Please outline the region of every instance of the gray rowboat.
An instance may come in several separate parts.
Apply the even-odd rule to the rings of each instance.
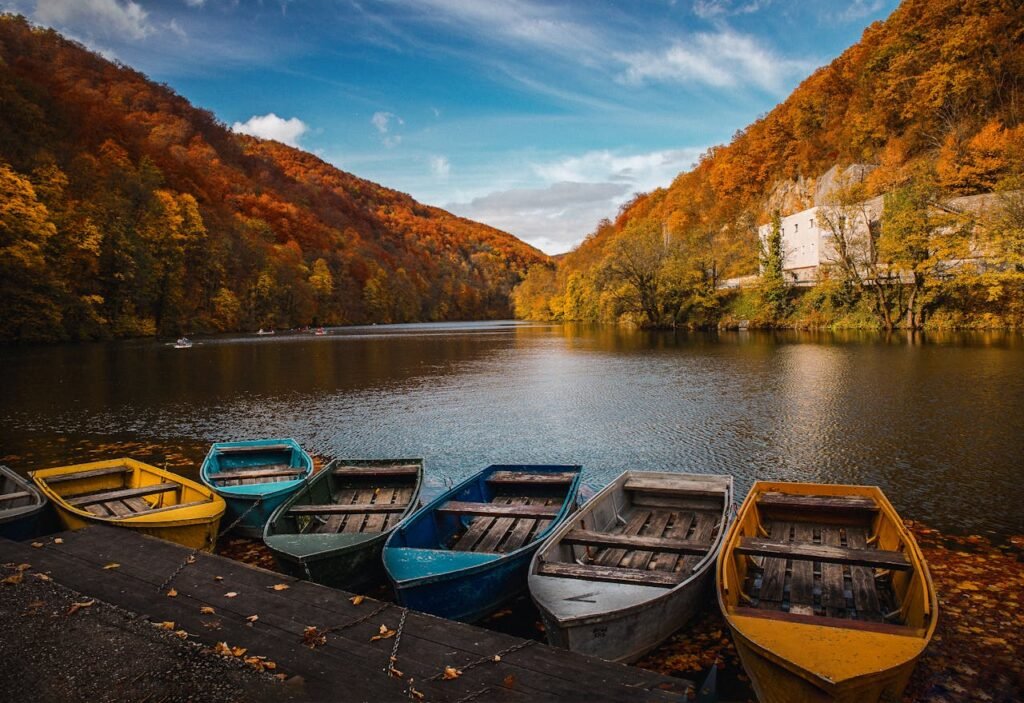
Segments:
[[[540,612],[550,644],[612,661],[633,662],[680,629],[707,600],[711,592],[713,565],[728,525],[733,495],[732,476],[625,471],[554,532],[539,549],[531,563],[528,580],[530,593]]]

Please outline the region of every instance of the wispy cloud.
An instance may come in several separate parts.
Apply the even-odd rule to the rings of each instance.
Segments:
[[[731,16],[755,13],[771,4],[773,0],[696,0],[693,5],[693,13],[703,19],[716,19]]]
[[[139,4],[130,0],[38,0],[33,15],[34,19],[44,24],[102,36],[124,36],[136,40],[143,39],[155,32],[155,28],[150,21],[148,12]]]
[[[773,93],[785,91],[787,79],[806,74],[816,66],[815,62],[786,58],[763,46],[751,36],[726,29],[712,33],[697,33],[660,51],[616,54],[616,58],[627,67],[619,76],[619,80],[628,84],[665,83],[700,84],[717,88],[732,88],[751,86]]]
[[[885,7],[885,0],[851,0],[837,16],[840,21],[845,22],[849,22],[861,19],[877,13]]]
[[[403,126],[405,121],[394,113],[379,111],[374,113],[370,120],[373,125],[381,136],[381,140],[385,147],[392,148],[400,144],[402,140],[402,136],[394,133],[394,125]]]
[[[252,117],[245,122],[235,122],[231,127],[233,131],[244,134],[277,141],[295,147],[299,146],[299,140],[309,129],[308,125],[296,117],[284,119],[272,112],[265,115]]]
[[[450,174],[451,168],[449,160],[443,156],[433,156],[430,160],[431,171],[437,178],[447,179]]]

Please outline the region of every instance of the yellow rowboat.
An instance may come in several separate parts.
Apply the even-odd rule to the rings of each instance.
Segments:
[[[71,530],[81,529],[91,523],[109,524],[127,528],[194,548],[213,551],[220,520],[225,510],[225,502],[207,487],[167,471],[127,458],[123,458],[35,471],[30,474],[34,482],[53,503],[63,526]]]
[[[794,483],[756,482],[743,504],[725,540],[717,565],[717,592],[720,606],[730,627],[743,664],[761,703],[802,703],[899,701],[915,664],[933,635],[937,620],[937,601],[928,568],[915,540],[878,487]]]

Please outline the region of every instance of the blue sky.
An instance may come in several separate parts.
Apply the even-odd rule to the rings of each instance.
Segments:
[[[356,175],[408,193],[419,200],[504,229],[553,254],[569,249],[635,193],[666,185],[708,147],[723,142],[784,98],[801,80],[856,41],[867,25],[890,14],[896,0],[663,0],[547,2],[519,0],[0,0],[0,6],[60,31],[167,84],[235,129],[295,144]]]

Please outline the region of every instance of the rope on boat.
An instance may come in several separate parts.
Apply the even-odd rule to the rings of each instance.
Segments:
[[[197,554],[202,550],[199,548],[194,548],[168,577],[166,580],[157,587],[157,592],[164,592],[181,571],[189,564],[194,562]],[[218,540],[233,529],[259,505],[262,503],[262,496],[259,496],[247,510],[246,510],[228,526],[220,531],[213,541],[215,546],[217,540]]]

